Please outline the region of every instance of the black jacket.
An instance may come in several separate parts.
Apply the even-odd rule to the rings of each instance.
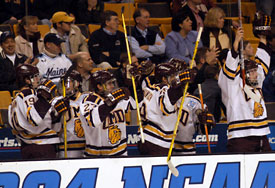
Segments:
[[[12,61],[7,57],[3,51],[0,54],[0,90],[2,91],[7,90],[11,92],[12,94],[12,91],[18,89],[16,85],[16,74],[15,70],[16,68],[19,64],[23,64],[26,60],[28,58],[24,55],[22,55],[16,54],[15,63],[15,65],[13,65]]]
[[[117,31],[115,35],[110,35],[105,32],[101,27],[100,29],[93,32],[90,37],[88,44],[90,54],[93,60],[96,64],[100,64],[100,63],[105,61],[109,63],[110,63],[111,66],[115,67],[119,66],[115,63],[120,61],[120,55],[122,52],[126,52],[126,48],[125,37],[123,33],[119,31]],[[109,52],[109,57],[101,53],[103,52]]]

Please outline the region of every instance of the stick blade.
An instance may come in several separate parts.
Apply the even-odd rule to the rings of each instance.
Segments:
[[[169,161],[167,161],[168,166],[171,172],[174,176],[178,177],[179,173],[179,172],[172,163],[170,159]]]

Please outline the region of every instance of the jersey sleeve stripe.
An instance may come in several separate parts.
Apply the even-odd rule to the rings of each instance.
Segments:
[[[262,66],[262,67],[264,71],[265,77],[268,73],[268,67],[260,58],[256,57],[255,60],[255,62]]]
[[[32,106],[28,107],[27,112],[27,120],[32,126],[36,127],[39,126],[35,123],[30,114],[30,111],[32,107],[30,107]]]

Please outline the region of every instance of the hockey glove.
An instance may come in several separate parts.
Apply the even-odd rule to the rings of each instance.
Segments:
[[[155,64],[151,63],[153,62],[149,60],[145,61],[142,61],[139,67],[139,71],[141,74],[142,75],[147,76],[151,74],[155,67]]]
[[[106,96],[105,103],[108,106],[112,106],[116,104],[121,100],[128,98],[130,94],[130,91],[126,88],[119,88],[115,90],[110,93]]]
[[[55,104],[54,107],[56,111],[60,114],[63,112],[67,111],[70,107],[69,100],[68,98],[61,98],[63,99],[59,99]]]
[[[138,67],[136,66],[132,66],[134,65],[127,64],[126,67],[126,77],[127,79],[131,79],[132,75],[134,78],[140,77],[140,75],[141,75]]]
[[[188,64],[183,60],[178,59],[174,58],[173,58],[169,60],[169,63],[173,64],[177,71],[182,71],[188,68]]]
[[[216,125],[214,117],[211,113],[206,110],[202,111],[203,110],[197,110],[196,113],[198,116],[198,117],[200,124],[200,132],[203,134],[205,134],[205,126],[204,126],[206,123],[207,127],[209,133],[215,125]]]
[[[49,80],[43,79],[45,80],[42,80],[40,85],[38,86],[37,91],[37,95],[38,97],[42,97],[48,101],[52,99],[55,95],[57,86],[50,80]]]

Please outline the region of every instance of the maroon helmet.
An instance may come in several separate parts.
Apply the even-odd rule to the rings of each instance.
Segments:
[[[19,87],[20,88],[26,85],[25,80],[27,78],[31,80],[34,76],[39,75],[39,71],[38,68],[32,65],[26,64],[23,64],[19,65],[16,69],[16,77],[17,83]]]
[[[259,11],[255,13],[253,24],[253,35],[254,33],[255,37],[259,37],[259,35],[262,35],[267,36],[271,35],[271,16],[269,16],[260,11]]]
[[[58,85],[58,90],[59,94],[62,94],[63,92],[63,83],[62,83],[64,80],[64,85],[66,89],[66,96],[72,96],[79,91],[81,91],[82,85],[81,86],[82,80],[81,74],[78,71],[74,70],[68,70],[64,76],[62,78],[61,76],[60,83]],[[73,87],[75,89],[71,90],[73,89],[69,89]],[[70,84],[73,84],[71,87]]]
[[[245,79],[247,84],[253,87],[258,86],[259,82],[260,75],[258,75],[255,77],[252,76],[252,72],[257,72],[258,68],[258,66],[256,62],[252,60],[244,60],[245,70]]]
[[[176,73],[177,71],[174,65],[170,63],[162,63],[158,65],[157,65],[155,69],[155,76],[156,80],[158,83],[162,82],[162,77],[166,77],[167,78],[171,75]]]
[[[107,71],[103,70],[104,71],[96,71],[96,72],[92,74],[91,80],[93,88],[97,91],[98,90],[97,86],[98,84],[103,85],[107,84],[106,83],[106,82],[111,81],[115,83],[115,84],[117,88],[117,83],[116,79],[113,74]]]

